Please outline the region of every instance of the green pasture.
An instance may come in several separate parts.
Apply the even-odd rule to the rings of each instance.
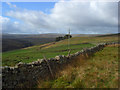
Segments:
[[[30,62],[35,61],[38,59],[42,59],[44,54],[46,57],[47,58],[52,58],[58,55],[67,55],[68,53],[68,45],[60,45],[62,46],[58,46],[44,49],[33,48],[27,49],[13,50],[15,51],[4,52],[2,57],[3,61],[2,63],[4,67],[6,65],[11,66],[15,65],[17,63],[22,62],[26,63]],[[95,45],[92,44],[82,44],[78,45],[72,45],[70,46],[71,52],[71,54],[81,50],[81,49],[91,47]]]
[[[13,66],[18,63],[21,62],[27,63],[29,62],[36,61],[38,59],[42,59],[44,54],[46,57],[47,58],[53,58],[58,55],[67,55],[68,53],[68,40],[66,40],[68,39],[57,42],[54,44],[41,48],[40,49],[41,45],[38,45],[26,48],[27,49],[22,48],[24,49],[21,49],[5,52],[2,53],[2,65],[5,66]],[[109,37],[111,36],[107,37],[74,37],[70,39],[70,44],[71,54],[76,52],[79,51],[84,48],[88,48],[94,46],[99,43],[106,42],[114,41],[118,41],[118,37],[113,36]]]

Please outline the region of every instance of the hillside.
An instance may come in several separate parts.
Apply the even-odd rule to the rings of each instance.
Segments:
[[[46,34],[2,34],[2,38],[11,38],[9,39],[18,38],[55,38],[59,36],[64,36],[66,34],[59,34],[53,33],[50,33]]]
[[[14,50],[23,48],[35,45],[38,45],[47,43],[55,41],[55,37],[50,37],[52,36],[44,37],[46,36],[45,35],[39,36],[41,35],[18,35],[14,34],[16,35],[12,34],[3,34],[2,37],[2,52]],[[43,37],[41,36],[45,36]]]
[[[116,34],[110,34],[102,35],[98,35],[98,37],[103,37],[114,36],[112,37],[116,36],[114,37],[118,36],[119,38],[120,34],[120,33]]]
[[[30,62],[35,61],[38,59],[42,59],[44,54],[46,57],[47,58],[52,58],[58,55],[67,55],[68,53],[68,41],[67,39],[65,40],[54,43],[50,43],[41,45],[37,45],[21,49],[17,50],[10,51],[6,52],[3,52],[2,55],[3,63],[2,61],[3,66],[7,65],[9,66],[13,66],[18,63],[20,62],[24,62],[26,63]],[[81,49],[91,47],[99,43],[106,42],[118,41],[118,36],[109,36],[105,37],[74,37],[70,39],[70,44],[71,54],[81,50]]]
[[[54,42],[56,37],[63,36],[66,34],[57,34],[53,33],[49,33],[47,34],[3,34],[2,37],[2,52],[14,50],[23,48],[31,46],[43,44],[51,42]],[[72,34],[73,37],[97,37],[95,36],[101,37],[110,36],[114,36],[117,34],[108,34],[106,35],[102,34],[104,35],[98,34]]]
[[[100,36],[101,35],[101,36],[105,34],[73,34],[71,35],[74,37],[93,37]]]
[[[23,48],[30,46],[34,45],[31,43],[31,42],[23,40],[17,39],[4,39],[3,37],[2,42],[2,52],[13,50]]]
[[[35,86],[38,88],[118,88],[118,46],[114,47],[115,46],[107,46],[109,47],[105,47],[103,50],[96,53],[92,56],[91,57],[87,57],[79,56],[69,64],[65,66],[64,65],[64,69],[59,71],[53,80],[43,80],[39,79],[38,82],[39,83]]]
[[[69,51],[68,44],[68,39],[57,42],[53,42],[45,44],[28,47],[17,50],[10,51],[2,53],[3,58],[2,56],[3,62],[2,61],[3,68],[2,66],[3,82],[3,86],[6,87],[19,87],[24,88],[22,87],[30,88],[34,87],[35,88],[118,88],[118,49],[119,45],[114,43],[105,43],[108,42],[118,42],[118,36],[116,35],[110,35],[112,36],[94,37],[74,37],[70,39],[70,48],[71,52],[69,53],[72,55],[67,56]],[[7,67],[9,66],[16,66],[14,67]],[[99,44],[99,43],[103,43],[104,44]],[[90,49],[85,49],[88,48]]]

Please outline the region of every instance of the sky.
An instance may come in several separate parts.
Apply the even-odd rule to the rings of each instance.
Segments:
[[[34,34],[53,33],[68,33],[68,29],[70,29],[72,34],[101,34],[118,33],[118,3],[116,2],[98,2],[94,1],[86,2],[75,2],[72,0],[68,0],[70,1],[59,2],[61,1],[55,2],[2,2],[2,14],[0,17],[0,25],[2,22],[2,33],[17,34]]]

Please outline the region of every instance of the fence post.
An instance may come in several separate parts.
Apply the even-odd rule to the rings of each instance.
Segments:
[[[44,54],[43,56],[44,58],[47,63],[49,70],[51,74],[52,78],[54,78],[54,76],[51,68]]]

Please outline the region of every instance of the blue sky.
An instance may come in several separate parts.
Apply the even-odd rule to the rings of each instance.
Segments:
[[[50,14],[50,11],[53,7],[54,9],[55,2],[11,2],[12,5],[17,5],[15,6],[20,7],[18,8],[22,10],[25,9],[30,10],[41,11],[47,14]],[[14,8],[10,7],[6,2],[2,2],[2,15],[3,17],[7,17],[11,19],[11,21],[13,21],[17,20],[17,19],[7,16],[6,13],[12,10],[14,10]],[[18,21],[20,21],[19,19]]]
[[[3,33],[28,34],[33,34],[52,33],[67,33],[69,28],[71,29],[71,33],[74,34],[100,34],[117,33],[118,31],[118,3],[116,2],[96,2],[92,1],[88,2],[74,2],[74,0],[68,0],[70,1],[59,2],[61,1],[55,2],[8,2],[10,3],[4,2],[2,4],[2,16],[0,16],[1,21],[0,22],[1,24],[2,22],[2,31]]]
[[[26,9],[30,10],[43,11],[45,13],[49,14],[50,13],[50,9],[53,8],[54,8],[55,2],[11,2],[11,4],[15,5],[21,9]],[[5,13],[6,12],[10,10],[13,10],[13,8],[9,8],[11,7],[7,4],[5,3],[7,2],[2,2],[2,12],[4,17]]]

